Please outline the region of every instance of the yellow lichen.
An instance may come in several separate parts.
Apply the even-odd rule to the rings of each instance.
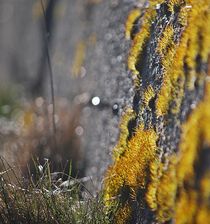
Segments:
[[[176,223],[181,224],[187,224],[194,223],[193,217],[196,211],[197,201],[197,195],[195,191],[189,191],[182,190],[182,193],[181,191],[180,196],[175,209],[176,209],[176,212],[174,216],[174,220],[176,220]]]
[[[157,187],[157,196],[156,194],[157,200],[157,218],[159,222],[163,223],[169,220],[170,220],[173,215],[174,209],[174,205],[175,203],[177,186],[176,181],[176,171],[174,165],[176,162],[176,158],[171,158],[173,159],[170,159],[169,165],[162,175],[159,179],[159,184]]]
[[[165,53],[164,50],[167,49],[167,53],[164,56],[163,62],[164,70],[164,81],[157,102],[157,111],[159,116],[166,114],[168,109],[169,103],[171,101],[174,99],[173,94],[178,79],[184,79],[184,73],[183,68],[185,62],[190,70],[190,76],[188,76],[188,84],[189,89],[193,89],[194,80],[197,78],[195,70],[196,70],[196,59],[199,51],[203,60],[207,60],[207,56],[210,49],[209,47],[210,39],[209,40],[210,33],[209,4],[207,4],[207,1],[202,1],[199,5],[193,1],[189,1],[191,8],[187,11],[186,6],[181,10],[185,10],[184,18],[187,22],[180,42],[176,44],[171,41],[172,29],[170,26],[166,28],[164,32],[162,37],[159,42],[159,49],[160,53]],[[200,41],[200,35],[204,36],[202,41]],[[183,19],[183,13],[181,13],[180,19]],[[207,21],[208,26],[202,21]],[[204,47],[201,50],[201,42]],[[188,12],[188,16],[186,15]]]
[[[125,26],[125,36],[128,40],[129,39],[131,38],[131,34],[134,24],[135,20],[141,15],[141,12],[139,8],[137,8],[133,10],[129,13]]]
[[[139,75],[139,73],[136,68],[136,64],[139,59],[140,55],[141,57],[141,52],[146,41],[149,36],[150,28],[151,24],[150,24],[155,15],[156,14],[154,9],[152,8],[150,8],[145,11],[147,11],[144,15],[142,21],[141,30],[134,38],[130,52],[128,59],[128,67],[135,75]]]
[[[205,173],[203,178],[202,178],[200,186],[202,195],[203,195],[204,199],[207,199],[208,200],[209,195],[210,197],[210,171],[206,172],[208,173]]]
[[[177,6],[180,6],[180,4],[184,3],[184,0],[169,0],[168,2],[167,0],[167,4],[168,6],[170,11],[173,12],[174,12],[174,8]]]
[[[155,96],[155,92],[151,85],[149,86],[148,87],[144,93],[144,102],[147,107],[148,105],[150,100]]]
[[[133,110],[131,108],[127,108],[123,116],[122,117],[120,125],[120,135],[118,143],[114,150],[114,159],[117,160],[120,158],[120,154],[121,156],[124,152],[127,146],[127,137],[129,134],[128,126],[128,122],[133,118],[135,118],[135,114]]]
[[[205,61],[208,60],[209,53],[210,47],[210,34],[209,36],[210,30],[210,9],[208,8],[205,13],[201,15],[203,20],[204,22],[205,20],[205,26],[202,26],[202,30],[201,28],[200,33],[202,39],[200,40],[201,44],[201,56]]]
[[[172,26],[170,25],[167,27],[166,28],[163,34],[161,39],[160,39],[158,43],[158,47],[157,49],[161,56],[165,56],[166,51],[167,53],[167,48],[170,47],[171,44],[173,44],[173,39],[174,31]]]
[[[138,114],[133,113],[130,119],[139,118],[140,122],[132,138],[128,140],[129,132],[124,124],[122,130],[122,134],[118,144],[115,148],[115,162],[108,170],[105,182],[105,199],[109,202],[111,198],[116,198],[120,199],[122,191],[126,185],[127,193],[127,203],[122,205],[119,210],[124,216],[116,214],[116,218],[119,218],[120,223],[125,223],[132,214],[132,208],[128,209],[129,205],[129,201],[132,197],[128,192],[132,192],[133,198],[142,190],[145,192],[142,199],[154,214],[158,223],[164,223],[171,220],[178,224],[185,223],[208,223],[210,211],[209,199],[210,197],[210,177],[208,168],[198,180],[196,173],[201,171],[196,170],[196,165],[199,161],[199,156],[206,146],[210,148],[210,87],[209,78],[203,69],[199,70],[198,66],[209,63],[210,45],[210,4],[209,0],[202,0],[198,2],[194,0],[151,1],[149,8],[145,10],[140,31],[134,36],[128,60],[128,68],[137,76],[135,82],[136,88],[141,88],[140,81],[141,75],[137,69],[137,64],[141,65],[144,47],[150,39],[150,30],[155,17],[158,12],[155,8],[159,9],[161,3],[167,3],[169,11],[173,14],[177,13],[177,18],[182,27],[180,38],[175,39],[175,34],[177,31],[173,25],[166,25],[157,41],[157,46],[155,50],[161,58],[160,62],[163,68],[162,82],[159,90],[155,92],[151,84],[145,87],[141,96],[141,104]],[[141,117],[144,111],[148,109],[149,101],[155,97],[155,114],[159,117],[163,118],[163,125],[167,126],[168,121],[164,115],[170,115],[176,119],[176,125],[181,129],[181,135],[177,149],[170,149],[170,153],[161,157],[160,152],[162,150],[157,147],[157,141],[161,135],[157,130],[155,126],[151,126],[147,124],[145,128]],[[195,91],[196,85],[202,89],[205,82],[205,90],[204,97],[198,104],[190,105],[193,109],[185,121],[181,121],[175,116],[179,116],[182,103],[187,91]],[[134,14],[128,20],[127,31],[127,35],[130,35],[132,28],[131,26],[136,18]],[[129,123],[129,115],[125,118],[125,124]]]
[[[201,179],[199,196],[196,192],[196,187],[194,187],[195,181],[195,165],[199,151],[203,149],[199,147],[201,143],[210,144],[210,115],[209,111],[210,101],[210,87],[209,83],[206,87],[206,93],[204,101],[200,103],[190,116],[188,120],[182,125],[182,134],[179,147],[180,149],[178,155],[169,156],[169,164],[166,170],[162,170],[162,174],[161,177],[153,178],[154,179],[149,186],[146,198],[148,204],[152,209],[157,211],[157,218],[160,223],[162,223],[174,217],[175,223],[192,223],[192,219],[200,219],[208,221],[208,217],[206,210],[207,207],[206,202],[210,196],[210,181],[208,173]],[[201,207],[203,204],[203,209],[198,206],[196,197],[200,197]],[[189,192],[185,192],[184,183],[190,186]],[[151,171],[156,174],[161,167],[156,165],[156,170]],[[179,192],[178,199],[176,196],[177,192]],[[151,192],[155,192],[155,194],[151,194]],[[192,205],[188,208],[188,204]],[[206,214],[205,219],[204,218],[204,214]],[[208,211],[210,213],[210,207]]]
[[[146,199],[147,202],[149,206],[153,211],[157,209],[157,192],[159,181],[159,179],[162,175],[162,168],[163,170],[162,164],[159,159],[155,158],[150,164],[149,166],[150,178],[150,183],[147,188]]]
[[[186,7],[187,6],[183,7],[180,9],[180,11],[179,15],[178,20],[181,25],[185,27],[186,25],[187,27],[188,21],[188,11],[190,11],[191,7],[192,6],[188,7],[190,6]]]
[[[115,222],[117,224],[127,223],[126,222],[126,221],[130,216],[132,211],[130,206],[128,202],[127,201],[126,205],[118,210],[116,215]]]
[[[85,56],[86,46],[85,42],[81,41],[76,45],[76,48],[74,57],[71,70],[72,74],[74,77],[78,77],[79,76],[81,72],[81,68],[84,62]]]
[[[126,148],[125,148],[123,156],[115,162],[113,166],[108,169],[107,173],[107,177],[105,180],[105,200],[109,201],[111,197],[112,198],[118,196],[120,190],[124,185],[129,186],[134,188],[137,187],[144,188],[146,184],[146,177],[147,175],[146,170],[149,166],[150,162],[155,158],[157,149],[156,144],[157,136],[154,130],[145,130],[141,127],[139,127],[135,134],[132,138],[128,143]],[[116,147],[115,151],[118,148]]]

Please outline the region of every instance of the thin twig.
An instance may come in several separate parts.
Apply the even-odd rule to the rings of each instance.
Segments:
[[[54,85],[53,72],[52,67],[50,55],[49,51],[49,47],[48,38],[50,34],[48,33],[47,26],[45,7],[44,8],[43,0],[41,0],[41,4],[44,18],[44,23],[45,29],[47,32],[45,36],[46,51],[47,61],[49,68],[50,81],[51,93],[51,100],[53,108],[52,115],[53,131],[54,135],[54,139],[55,147],[57,148],[56,134],[56,130],[55,113],[55,102]]]

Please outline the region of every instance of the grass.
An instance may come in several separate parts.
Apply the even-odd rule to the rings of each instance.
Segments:
[[[113,212],[115,208],[109,209],[104,205],[102,193],[100,193],[96,196],[91,195],[85,187],[84,188],[83,182],[86,178],[79,179],[73,178],[69,175],[58,173],[51,173],[49,163],[46,159],[44,166],[36,165],[36,173],[34,174],[29,173],[29,178],[22,178],[17,175],[14,168],[9,166],[3,159],[1,159],[2,167],[4,167],[4,171],[0,173],[0,223],[16,223],[23,224],[27,223],[34,224],[43,223],[58,224],[67,223],[72,224],[76,223],[93,224],[106,224],[113,223]],[[55,178],[58,176],[66,177],[64,182],[61,178]],[[13,180],[9,180],[12,172]]]
[[[41,165],[38,161],[34,161],[34,166],[28,160],[27,163],[30,168],[25,175],[25,170],[26,164],[21,163],[21,167],[14,166],[17,160],[15,156],[11,159],[7,161],[1,157],[5,154],[2,152],[6,138],[3,134],[0,140],[0,224],[12,224],[14,223],[23,224],[27,223],[32,224],[59,224],[72,224],[76,223],[87,224],[106,224],[113,223],[113,216],[117,206],[107,208],[104,203],[102,191],[96,195],[92,195],[84,186],[84,182],[89,178],[73,178],[72,175],[75,168],[70,166],[68,174],[61,172],[52,172],[50,163],[54,164],[53,161],[45,160],[44,164]],[[8,94],[9,90],[1,90],[0,94],[0,118],[6,118],[9,120],[13,120],[12,114],[19,105],[14,93]],[[1,109],[6,106],[12,109],[7,114],[3,113]],[[25,150],[31,150],[28,147],[21,151],[24,154]],[[30,139],[27,141],[32,141],[37,134],[33,134],[32,140]],[[17,136],[18,141],[23,141],[21,137]],[[70,126],[74,127],[72,123],[68,121]],[[48,134],[42,133],[41,136],[42,137]],[[37,153],[36,155],[40,158],[42,156]],[[30,133],[36,133],[33,129]],[[32,152],[37,152],[35,148]],[[60,143],[59,153],[61,149]],[[23,158],[23,154],[19,155]],[[20,174],[24,171],[24,175]],[[67,136],[71,139],[72,137]]]

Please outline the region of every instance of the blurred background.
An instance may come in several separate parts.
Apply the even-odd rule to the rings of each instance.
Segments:
[[[100,189],[105,171],[112,162],[111,152],[118,139],[120,117],[127,107],[131,107],[134,93],[131,76],[127,70],[126,61],[129,50],[129,41],[125,40],[124,25],[129,11],[134,7],[139,7],[140,3],[133,0],[43,0],[41,5],[41,0],[0,0],[0,7],[0,137],[0,152],[1,160],[5,160],[12,166],[18,167],[24,175],[28,168],[32,166],[34,158],[38,158],[40,164],[49,159],[53,171],[67,171],[70,162],[72,166],[72,175],[79,177],[89,177],[91,187],[94,191]],[[1,172],[6,167],[0,166]]]

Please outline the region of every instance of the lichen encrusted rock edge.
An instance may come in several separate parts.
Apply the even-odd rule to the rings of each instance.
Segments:
[[[115,223],[207,223],[210,218],[210,112],[210,72],[209,68],[210,48],[210,0],[197,1],[193,0],[150,0],[141,8],[134,8],[127,17],[125,37],[131,39],[131,46],[128,61],[128,67],[133,76],[135,88],[135,96],[133,102],[133,107],[127,110],[121,120],[121,134],[119,141],[114,150],[114,163],[107,171],[104,186],[104,197],[108,207],[115,203],[119,203],[119,208],[116,213]]]

